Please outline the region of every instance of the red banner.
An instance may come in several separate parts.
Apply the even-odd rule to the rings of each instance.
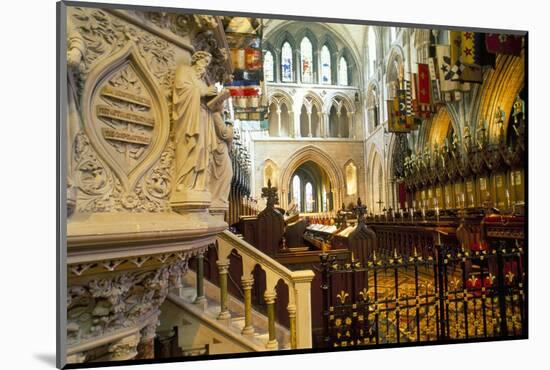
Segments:
[[[498,54],[509,54],[519,56],[521,52],[522,44],[522,36],[505,34],[500,34],[488,33],[485,38],[486,47],[488,52]]]
[[[417,97],[419,105],[430,105],[431,101],[430,96],[430,81],[429,68],[427,64],[422,64],[418,63],[418,82]]]

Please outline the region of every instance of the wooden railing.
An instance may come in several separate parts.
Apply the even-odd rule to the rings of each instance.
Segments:
[[[235,290],[235,271],[243,272],[240,278],[240,287],[238,296],[242,298],[244,305],[244,314],[245,324],[242,330],[242,335],[252,335],[256,332],[252,324],[253,292],[256,283],[260,283],[261,287],[265,287],[263,294],[263,301],[266,305],[269,339],[265,348],[275,350],[282,348],[312,348],[311,303],[311,283],[314,277],[314,272],[310,270],[292,271],[232,233],[227,230],[218,235],[216,252],[217,284],[220,289],[220,310],[218,320],[231,320],[231,314],[228,308],[228,294]],[[201,256],[196,262],[197,284],[197,300],[204,299],[203,279],[207,276],[212,277],[212,271],[204,271],[204,262],[205,258]],[[275,327],[276,320],[288,323],[290,338],[289,346],[284,343],[278,344]],[[266,273],[261,282],[254,282],[258,265]],[[277,296],[280,291],[288,292],[288,296]],[[276,312],[279,317],[286,310],[287,318],[276,317]],[[207,268],[212,269],[214,261],[209,261]],[[277,289],[283,282],[288,289]],[[283,311],[279,304],[287,304]],[[236,266],[235,261],[239,261],[240,266]],[[241,258],[234,258],[237,254]]]
[[[242,266],[243,274],[242,281],[244,293],[245,313],[245,330],[251,331],[251,312],[252,308],[251,299],[251,289],[254,282],[252,276],[253,271],[256,265],[260,265],[265,272],[266,278],[266,289],[264,296],[266,302],[269,325],[269,338],[268,347],[275,349],[279,347],[275,337],[275,314],[276,286],[281,279],[288,287],[288,311],[290,327],[290,348],[312,348],[311,321],[311,284],[314,274],[311,270],[292,271],[228,231],[225,231],[218,236],[218,265],[220,269],[220,281],[224,281],[222,270],[229,268],[229,256],[234,249],[242,256]],[[223,297],[228,292],[221,289],[221,302],[227,301]],[[222,313],[228,310],[222,303],[221,308]],[[222,283],[219,288],[224,288]]]

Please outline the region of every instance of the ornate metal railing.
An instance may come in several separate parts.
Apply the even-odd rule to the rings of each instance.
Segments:
[[[395,252],[392,256],[380,259],[375,255],[365,264],[355,261],[338,261],[325,255],[321,255],[324,329],[324,345],[328,347],[339,347],[414,342],[418,343],[435,341],[446,342],[477,338],[496,338],[527,337],[525,276],[522,246],[518,242],[500,241],[493,243],[487,250],[469,251],[436,245],[428,257],[422,256],[415,252],[410,257],[402,257]]]

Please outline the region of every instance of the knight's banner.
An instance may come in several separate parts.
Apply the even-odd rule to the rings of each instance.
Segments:
[[[430,91],[430,75],[429,68],[428,64],[424,64],[418,63],[418,84],[417,97],[419,105],[429,106],[431,104]]]
[[[486,36],[485,41],[486,48],[488,52],[498,54],[505,54],[519,56],[521,52],[522,46],[522,36],[517,35],[501,34],[488,33]]]
[[[441,93],[449,92],[453,91],[460,90],[459,82],[452,80],[453,74],[451,68],[456,64],[451,61],[451,57],[450,53],[451,47],[448,45],[436,45],[437,63],[440,85]]]
[[[396,133],[405,133],[411,131],[407,124],[406,116],[400,117],[399,113],[400,111],[400,104],[397,97],[392,100],[387,100],[388,118],[388,131]],[[407,109],[403,106],[403,110]]]
[[[496,59],[495,55],[487,51],[486,46],[486,34],[482,33],[466,32],[461,32],[461,57],[464,64],[470,65],[475,64],[481,66],[489,66],[493,68],[495,67]]]

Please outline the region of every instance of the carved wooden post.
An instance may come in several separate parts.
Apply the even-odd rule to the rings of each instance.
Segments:
[[[297,347],[296,326],[296,306],[293,304],[288,304],[287,308],[289,315],[289,321],[290,341],[291,349],[296,349]]]
[[[301,271],[293,271],[291,276],[294,284],[294,301],[296,308],[296,348],[312,348],[312,333],[311,310],[311,282],[315,276],[312,270],[303,270]]]
[[[202,305],[204,307],[206,303],[206,298],[204,294],[204,254],[202,253],[196,257],[197,268],[196,273],[196,288],[197,294],[194,303],[198,305]]]
[[[254,332],[254,328],[252,322],[252,296],[251,292],[254,281],[253,276],[242,276],[242,285],[244,296],[244,309],[245,325],[242,331],[242,335],[252,335]]]
[[[269,338],[267,343],[266,348],[274,350],[278,349],[278,343],[276,338],[275,321],[275,303],[276,295],[275,291],[268,291],[266,290],[264,294],[264,298],[267,305],[268,327],[268,332]]]
[[[227,284],[229,264],[229,260],[228,259],[224,260],[218,260],[217,263],[219,271],[219,276],[220,298],[220,312],[218,316],[218,320],[223,320],[230,319],[231,315],[227,307],[227,299],[228,295]]]

